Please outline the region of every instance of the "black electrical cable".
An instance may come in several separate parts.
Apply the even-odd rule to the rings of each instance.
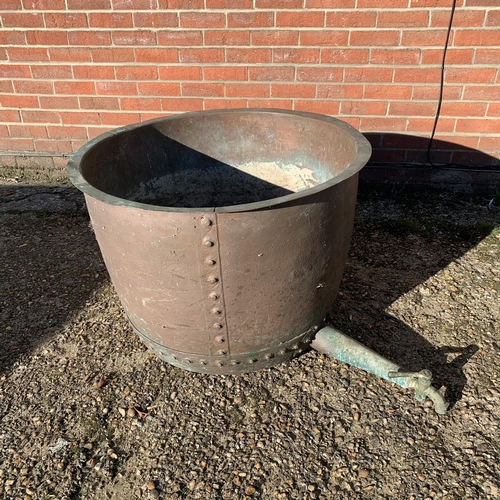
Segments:
[[[427,160],[429,164],[433,167],[437,167],[439,165],[434,164],[431,159],[431,152],[433,141],[439,120],[440,114],[443,98],[445,75],[445,61],[450,37],[456,5],[456,0],[452,0],[452,4],[449,21],[443,52],[441,66],[440,89],[436,112],[433,126],[427,149]]]
[[[405,162],[396,164],[400,167],[412,167],[410,168],[421,167],[447,169],[460,171],[481,172],[481,173],[500,172],[499,165],[484,165],[479,169],[471,165],[452,162],[448,162],[443,164],[437,164],[432,161],[431,156],[433,142],[440,116],[443,99],[445,79],[445,67],[446,58],[456,7],[456,0],[452,0],[451,8],[446,37],[443,49],[442,59],[440,69],[441,69],[439,93],[435,117],[430,137],[429,138],[427,148],[427,163],[417,163],[413,162],[409,163]],[[369,161],[366,167],[381,167],[379,166],[390,167],[394,165],[385,162],[375,162]]]

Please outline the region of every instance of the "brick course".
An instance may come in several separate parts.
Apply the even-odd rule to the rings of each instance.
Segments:
[[[396,138],[377,143],[376,161],[421,161],[422,155],[404,149],[412,144],[409,136],[429,137],[434,122],[441,74],[440,67],[452,0],[233,0],[9,0],[0,4],[0,131],[2,151],[70,153],[86,140],[114,127],[172,113],[227,107],[271,107],[309,111],[335,115],[367,133]],[[444,100],[435,138],[456,144],[454,158],[463,158],[468,147],[481,150],[483,163],[498,164],[500,157],[500,7],[498,0],[458,0],[446,60]]]

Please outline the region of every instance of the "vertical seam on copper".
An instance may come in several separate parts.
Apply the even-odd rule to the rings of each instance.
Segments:
[[[204,252],[199,240],[196,245],[196,259],[198,266],[200,281],[200,286],[203,299],[201,301],[209,307],[202,307],[202,313],[204,317],[205,330],[205,339],[208,352],[205,356],[213,356],[213,351],[211,329],[211,320],[208,295],[210,292],[206,282],[208,274],[206,273],[205,266],[206,253]],[[203,239],[203,233],[202,229],[203,225],[202,221],[205,216],[211,217],[214,213],[212,212],[201,213],[201,216],[195,218],[197,231],[194,232],[200,235],[200,238]]]
[[[225,336],[227,340],[227,355],[230,355],[231,351],[228,325],[224,291],[224,287],[223,270],[221,254],[221,247],[219,233],[219,223],[218,216],[217,212],[214,212],[215,224],[215,228],[217,243],[217,254],[219,271],[220,279],[220,300],[222,312],[222,316],[224,320],[224,326]]]
[[[213,212],[202,213],[197,220],[198,232],[200,239],[197,246],[197,258],[200,271],[201,283],[205,305],[204,309],[206,339],[210,356],[229,355],[229,348],[228,332],[225,314],[225,306],[223,294],[222,271],[220,260],[220,253],[217,215]],[[212,293],[216,296],[211,303]],[[212,277],[216,281],[211,281]]]
[[[208,304],[207,294],[206,275],[204,265],[205,254],[202,249],[201,244],[200,246],[197,241],[196,248],[196,259],[199,273],[200,281],[200,286],[202,297],[202,303]],[[212,355],[212,350],[210,330],[210,318],[209,314],[206,309],[207,308],[202,308],[202,313],[204,317],[205,329],[205,340],[208,351],[207,357]],[[201,218],[195,218],[197,226],[194,227],[196,228],[201,225]],[[195,234],[199,233],[195,231]]]

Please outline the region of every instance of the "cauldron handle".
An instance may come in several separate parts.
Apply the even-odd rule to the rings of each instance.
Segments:
[[[318,351],[397,384],[405,388],[414,388],[417,399],[421,401],[428,397],[433,401],[435,410],[439,414],[446,414],[448,404],[440,393],[431,385],[432,373],[428,370],[423,370],[419,372],[402,372],[400,366],[379,355],[374,351],[332,327],[326,326],[317,332],[316,336],[312,341],[311,346]]]

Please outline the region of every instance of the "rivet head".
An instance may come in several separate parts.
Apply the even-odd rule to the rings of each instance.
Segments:
[[[225,365],[221,362],[217,362],[217,366],[219,367],[223,367]]]
[[[252,358],[248,360],[249,365],[250,364],[254,364],[257,360],[253,358]]]
[[[209,283],[215,284],[219,282],[219,279],[215,276],[209,276],[207,279]]]
[[[215,337],[215,341],[219,343],[223,343],[225,342],[225,338],[223,336],[219,335]]]
[[[218,316],[222,315],[222,311],[218,308],[213,308],[211,311],[214,315]]]
[[[204,366],[208,364],[207,363],[205,360],[201,360],[200,363],[200,364]]]
[[[206,260],[206,264],[212,266],[216,264],[216,261],[213,259],[209,259],[211,258],[207,259]]]
[[[295,344],[291,347],[292,350],[296,350],[300,347],[296,344]]]
[[[218,355],[225,355],[228,353],[224,350],[219,350],[218,353]]]
[[[231,365],[235,366],[240,364],[241,363],[237,360],[232,360],[231,363]]]
[[[219,295],[216,293],[211,293],[210,295],[209,293],[209,298],[213,300],[217,300],[219,299]]]
[[[219,330],[223,328],[223,325],[220,323],[216,323],[213,325],[213,329],[214,328]]]
[[[210,239],[209,240],[208,238],[203,240],[203,244],[207,247],[211,247],[214,246],[214,242]]]
[[[265,359],[269,359],[268,360],[273,358],[275,356],[271,353],[269,353],[265,355]]]
[[[284,350],[280,350],[278,354],[281,356],[284,356],[286,353],[286,351]]]
[[[213,222],[210,218],[206,217],[205,216],[202,220],[202,223],[206,226],[211,226]]]
[[[192,362],[192,360],[188,358],[187,357],[184,361],[189,364],[193,363]]]

